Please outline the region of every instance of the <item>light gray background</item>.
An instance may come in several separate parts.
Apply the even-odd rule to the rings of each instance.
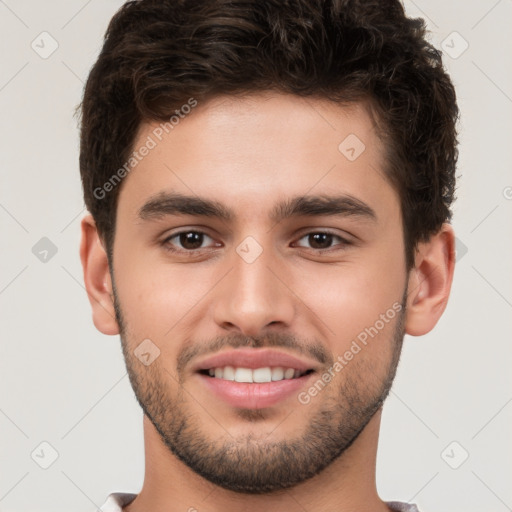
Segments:
[[[84,213],[78,167],[78,130],[72,111],[81,98],[83,83],[101,47],[106,24],[122,2],[111,0],[68,1],[0,0],[0,37],[3,51],[0,69],[0,165],[1,173],[0,208],[1,235],[0,299],[2,330],[0,361],[0,511],[91,511],[102,505],[110,491],[139,491],[143,481],[142,413],[134,397],[123,362],[119,338],[101,335],[93,326],[78,255],[80,219]],[[383,499],[417,502],[421,512],[504,512],[512,509],[511,469],[512,379],[510,370],[512,313],[512,184],[511,161],[512,129],[511,0],[451,1],[406,0],[409,15],[426,17],[436,47],[444,42],[446,65],[456,85],[461,112],[458,198],[453,223],[459,242],[458,261],[449,305],[435,330],[420,338],[407,336],[396,382],[384,409],[377,468],[378,491]],[[46,236],[58,249],[56,255],[46,254],[31,249]],[[56,51],[45,59],[31,48],[32,41],[40,53],[51,49],[51,38],[39,35],[46,30],[58,44]],[[53,449],[59,456],[46,470],[39,466],[52,462]]]

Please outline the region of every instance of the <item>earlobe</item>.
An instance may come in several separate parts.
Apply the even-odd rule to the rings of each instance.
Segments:
[[[438,233],[432,236],[429,241],[420,244],[416,253],[416,260],[415,267],[410,273],[408,285],[407,311],[405,325],[406,333],[413,336],[419,336],[430,332],[439,320],[447,305],[454,273],[455,259],[455,238],[453,228],[445,222]]]
[[[91,215],[88,215],[82,219],[81,226],[81,235],[80,256],[83,268],[84,282],[92,309],[94,324],[99,331],[108,335],[112,335],[119,334],[119,328],[115,316],[115,311],[113,301],[112,285],[107,255],[100,238],[94,221]]]

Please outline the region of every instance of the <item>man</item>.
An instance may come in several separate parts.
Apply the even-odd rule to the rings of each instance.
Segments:
[[[423,336],[435,326],[447,305],[454,268],[454,233],[449,223],[455,184],[457,107],[453,85],[443,69],[439,52],[426,42],[423,20],[408,19],[397,1],[305,0],[289,1],[143,0],[126,3],[111,20],[100,56],[89,74],[82,103],[80,166],[88,214],[82,221],[81,257],[95,325],[103,334],[119,335],[132,387],[144,413],[146,474],[140,494],[113,492],[102,507],[103,511],[359,511],[417,511],[417,505],[380,500],[376,489],[375,468],[381,412],[397,370],[404,334]]]

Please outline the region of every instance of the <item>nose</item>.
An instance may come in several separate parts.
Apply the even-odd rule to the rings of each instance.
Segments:
[[[214,312],[214,320],[221,329],[237,332],[246,336],[257,336],[271,328],[290,329],[296,310],[293,293],[286,284],[286,264],[270,247],[257,244],[252,241],[245,246],[241,244],[233,253],[230,262],[231,269],[225,277],[216,288],[216,294],[212,301]]]

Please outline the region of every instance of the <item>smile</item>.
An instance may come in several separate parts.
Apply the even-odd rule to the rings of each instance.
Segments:
[[[253,369],[242,367],[234,367],[228,366],[212,368],[201,373],[207,374],[211,377],[224,380],[242,383],[266,383],[299,378],[306,374],[310,373],[314,370],[309,370],[303,371],[292,368],[274,367],[262,367]]]

